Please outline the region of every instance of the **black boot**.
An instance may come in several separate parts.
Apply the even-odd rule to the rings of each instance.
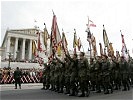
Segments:
[[[82,94],[77,97],[85,97],[85,94],[83,90],[82,93]]]
[[[107,90],[103,93],[105,94],[109,94],[109,90]]]
[[[71,96],[75,96],[75,92],[76,91],[72,90],[72,94],[68,95]]]

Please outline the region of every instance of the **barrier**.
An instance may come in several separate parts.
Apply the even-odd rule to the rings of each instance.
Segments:
[[[40,77],[35,75],[36,76],[32,76],[28,75],[27,76],[23,75],[21,78],[21,82],[24,83],[39,83],[40,81]],[[2,80],[0,80],[0,84],[11,84],[15,82],[15,78],[14,80],[13,75],[9,75],[11,76],[8,75],[7,76],[3,76]]]

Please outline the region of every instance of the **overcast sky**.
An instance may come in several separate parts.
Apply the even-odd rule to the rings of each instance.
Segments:
[[[126,44],[128,49],[130,50],[130,54],[133,55],[132,53],[133,43],[133,16],[132,12],[133,6],[132,0],[65,0],[67,1],[61,0],[47,0],[43,1],[1,1],[1,38],[0,45],[2,42],[7,28],[11,29],[15,29],[32,28],[36,25],[40,27],[40,29],[44,29],[44,21],[46,25],[49,33],[50,33],[52,24],[52,19],[53,15],[52,10],[53,9],[57,17],[57,21],[59,28],[60,32],[62,32],[62,27],[66,35],[66,37],[68,41],[69,49],[71,49],[74,47],[70,44],[73,44],[73,36],[74,28],[76,29],[77,35],[77,36],[81,38],[82,43],[85,50],[86,52],[88,49],[88,43],[86,37],[87,37],[87,33],[85,32],[86,28],[86,24],[88,23],[88,19],[87,16],[95,23],[97,27],[93,28],[92,26],[91,31],[93,33],[96,38],[98,53],[99,51],[99,43],[100,41],[103,45],[103,25],[104,23],[105,27],[109,40],[109,41],[113,43],[114,50],[118,50],[120,51],[122,47],[121,36],[120,29],[124,35],[125,41]],[[34,18],[38,22],[36,23],[34,22]]]

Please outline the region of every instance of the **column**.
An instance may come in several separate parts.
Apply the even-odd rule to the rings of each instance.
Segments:
[[[9,57],[8,57],[10,50],[10,43],[11,37],[8,37],[7,39],[6,52],[6,56],[7,60]]]
[[[20,59],[25,60],[25,43],[26,39],[23,39],[22,48],[22,58]]]
[[[15,44],[14,55],[14,59],[18,58],[17,57],[18,45],[18,38],[16,36],[15,40]]]
[[[29,60],[33,59],[32,58],[32,40],[30,40],[29,49]]]

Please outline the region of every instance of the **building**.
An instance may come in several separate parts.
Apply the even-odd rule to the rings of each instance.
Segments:
[[[32,42],[33,40],[37,40],[37,29],[33,28],[28,28],[30,29],[16,29],[6,30],[6,32],[2,45],[2,47],[0,47],[5,49],[3,50],[1,55],[2,57],[2,59],[9,59],[9,56],[13,56],[11,58],[14,60],[20,60],[18,61],[25,60],[31,60],[35,57],[34,56],[32,53]]]

